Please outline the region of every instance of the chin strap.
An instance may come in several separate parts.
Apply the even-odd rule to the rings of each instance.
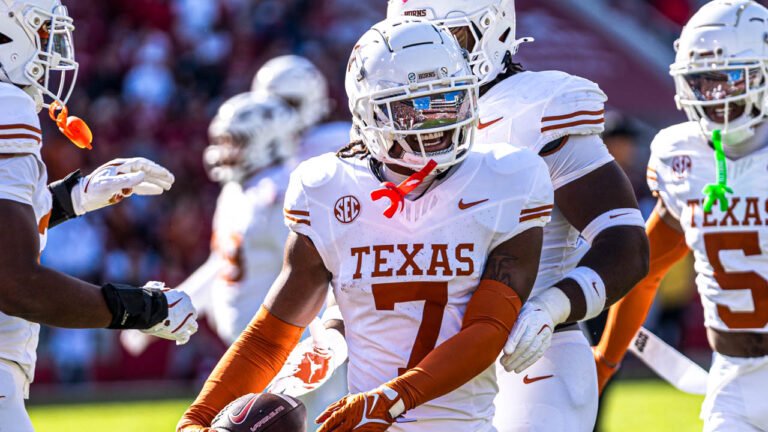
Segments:
[[[722,134],[720,130],[713,131],[713,141],[715,149],[715,158],[718,178],[717,183],[706,185],[702,192],[706,197],[704,205],[704,212],[711,213],[713,205],[719,200],[720,205],[720,209],[724,212],[728,210],[728,199],[725,194],[734,192],[727,184],[727,168],[725,155],[722,142]]]
[[[62,105],[55,100],[49,107],[49,115],[51,119],[55,121],[58,128],[67,138],[79,148],[91,150],[93,138],[92,132],[86,123],[78,117],[73,116],[69,117],[67,107]],[[60,113],[56,116],[56,109],[61,109]]]
[[[382,182],[382,189],[378,189],[371,192],[371,197],[374,202],[384,198],[390,199],[390,204],[384,212],[384,216],[391,219],[398,210],[402,210],[405,197],[419,186],[424,180],[436,168],[437,164],[434,160],[430,160],[422,169],[409,177],[397,186],[390,182]]]

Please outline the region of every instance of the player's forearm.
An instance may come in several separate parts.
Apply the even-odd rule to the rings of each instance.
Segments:
[[[298,342],[304,329],[287,323],[279,319],[262,307],[257,315],[226,353],[209,377],[198,397],[182,418],[176,429],[191,425],[209,426],[215,415],[230,402],[239,397],[249,393],[261,393],[277,374]]]
[[[491,280],[483,280],[467,306],[461,331],[441,344],[427,355],[417,366],[387,384],[402,396],[407,410],[451,392],[472,379],[492,365],[501,351],[522,307],[522,302],[513,289],[499,282]],[[469,357],[466,353],[473,353]]]
[[[651,247],[650,264],[648,275],[641,280],[625,297],[611,308],[605,330],[597,350],[607,361],[613,364],[619,363],[623,357],[633,337],[644,321],[652,304],[661,280],[671,267],[689,252],[683,235],[671,227],[661,219],[658,213],[654,212],[649,219],[647,225],[647,233]]]
[[[6,288],[0,304],[0,310],[9,315],[18,317],[29,321],[58,327],[73,328],[105,328],[111,323],[112,316],[100,288],[80,280],[41,266],[37,266],[31,269],[8,274],[3,278]]]
[[[631,226],[618,226],[605,230],[596,237],[590,249],[580,262],[577,267],[585,267],[594,271],[603,282],[605,290],[605,302],[603,308],[607,308],[619,300],[648,274],[649,264],[649,246],[647,236],[642,228]],[[587,302],[584,292],[584,287],[571,278],[567,277],[555,285],[569,298],[571,305],[570,314],[565,322],[577,322],[583,320],[588,312]]]
[[[480,324],[464,330],[442,344],[434,350],[416,367],[408,371],[394,380],[388,385],[401,394],[408,410],[449,393],[474,378],[494,363],[506,342],[507,336],[489,324]],[[460,353],[472,353],[471,357]]]

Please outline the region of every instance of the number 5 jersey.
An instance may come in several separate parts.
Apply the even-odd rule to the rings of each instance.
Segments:
[[[652,144],[652,153],[648,170],[649,187],[658,194],[668,209],[681,222],[687,244],[694,254],[697,286],[705,310],[705,326],[724,331],[768,332],[768,206],[768,146],[737,160],[727,160],[727,183],[735,191],[729,198],[727,211],[720,211],[719,203],[714,205],[711,213],[705,213],[703,207],[705,198],[701,190],[707,185],[717,181],[714,151],[696,123],[690,122],[671,127],[660,132]]]
[[[311,239],[332,275],[332,287],[344,318],[349,349],[349,386],[352,393],[371,390],[414,367],[437,345],[459,332],[467,303],[478,286],[489,253],[500,244],[533,227],[541,227],[549,220],[553,205],[553,190],[546,165],[535,153],[500,145],[492,152],[472,152],[466,160],[435,183],[417,201],[406,200],[402,209],[391,220],[382,215],[389,202],[371,200],[370,193],[381,187],[368,159],[342,159],[330,154],[306,161],[294,172],[286,195],[285,218],[290,229]],[[393,431],[492,431],[493,400],[497,391],[494,367],[490,368],[453,392],[408,412],[406,417],[417,421],[392,425]]]

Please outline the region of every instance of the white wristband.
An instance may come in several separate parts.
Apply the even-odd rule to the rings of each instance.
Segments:
[[[582,230],[581,235],[590,245],[599,234],[607,229],[618,226],[637,226],[643,228],[645,227],[645,222],[640,211],[633,208],[621,208],[607,211],[593,220]]]
[[[591,268],[582,266],[574,269],[563,277],[566,279],[572,279],[580,286],[585,297],[586,305],[587,310],[583,320],[587,320],[595,317],[601,314],[605,308],[606,298],[606,289],[605,284],[601,277]]]

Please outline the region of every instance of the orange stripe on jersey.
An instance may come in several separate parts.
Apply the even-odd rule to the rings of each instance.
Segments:
[[[519,221],[520,222],[525,222],[530,220],[534,220],[540,218],[551,216],[551,212],[543,212],[541,213],[533,214],[525,216],[522,216]]]
[[[569,114],[557,116],[553,116],[547,117],[542,118],[542,122],[548,122],[568,119],[584,115],[588,115],[595,116],[602,115],[605,113],[605,109],[597,111],[579,111]]]
[[[284,209],[284,213],[289,215],[310,217],[310,213],[307,211],[293,210]]]
[[[23,134],[10,134],[8,135],[0,135],[0,140],[9,139],[30,139],[35,141],[38,145],[41,141],[41,137],[33,135]]]
[[[285,215],[285,217],[286,219],[295,223],[305,224],[306,225],[311,226],[311,222],[308,220],[295,218],[287,215]]]
[[[649,180],[655,181],[658,181],[658,177],[649,175],[645,177]]]
[[[658,172],[653,168],[651,167],[647,167],[647,171],[655,174],[656,173]]]
[[[544,132],[571,127],[583,125],[588,125],[601,124],[605,122],[604,117],[599,119],[591,120],[583,120],[567,123],[555,125],[544,127],[541,130],[542,134]]]
[[[548,206],[543,206],[535,208],[527,209],[525,209],[521,211],[521,215],[525,215],[534,213],[538,213],[553,209],[555,205],[546,205]]]
[[[26,130],[38,133],[38,134],[42,134],[41,130],[32,126],[25,124],[10,124],[6,125],[0,125],[0,130],[8,130],[19,129]]]
[[[39,234],[43,235],[44,234],[45,234],[49,226],[49,222],[52,214],[52,212],[49,212],[49,213],[42,217],[40,221],[38,226]]]

